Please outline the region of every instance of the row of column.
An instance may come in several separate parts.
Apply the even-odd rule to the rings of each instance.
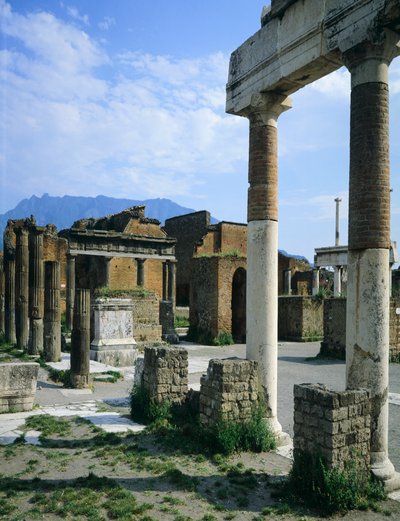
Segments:
[[[370,388],[372,396],[372,420],[371,461],[374,474],[385,481],[394,477],[394,468],[388,458],[388,387],[389,333],[389,271],[390,223],[388,66],[396,51],[396,43],[389,34],[382,45],[362,44],[344,57],[352,79],[351,108],[348,282],[347,297],[347,350],[346,375],[347,389]],[[274,93],[253,94],[249,108],[243,113],[250,121],[249,154],[248,228],[247,260],[248,264],[247,291],[247,358],[258,360],[267,413],[277,437],[284,437],[277,415],[277,312],[278,290],[277,278],[278,240],[277,153],[277,118],[292,105],[288,97]]]

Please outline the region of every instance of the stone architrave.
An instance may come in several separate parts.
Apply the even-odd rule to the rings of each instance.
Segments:
[[[28,313],[29,301],[29,259],[28,236],[28,230],[24,228],[16,228],[15,232],[16,236],[16,263],[15,270],[16,280],[15,284],[16,296],[16,332],[17,346],[22,349],[28,349],[29,331],[29,317]]]
[[[283,95],[270,93],[252,95],[250,106],[241,114],[248,117],[250,122],[248,207],[247,255],[247,299],[246,308],[247,325],[246,358],[258,362],[259,380],[266,408],[266,414],[279,443],[286,444],[290,438],[283,432],[277,416],[277,376],[278,354],[278,202],[277,185],[278,181],[277,148],[277,119],[281,113],[291,108],[291,100]]]
[[[90,290],[82,289],[77,289],[75,293],[74,305],[73,326],[71,337],[71,371],[70,376],[72,388],[85,388],[89,386],[90,362]]]
[[[73,319],[74,300],[75,292],[75,277],[76,259],[76,255],[67,254],[67,272],[66,311],[66,326],[68,330],[72,331]]]
[[[115,298],[99,298],[94,301],[93,307],[94,317],[94,337],[90,347],[90,358],[96,361],[114,366],[130,366],[134,364],[137,355],[136,346],[136,342],[133,336],[133,305],[131,299]]]
[[[388,71],[390,62],[398,52],[399,35],[385,30],[382,43],[376,44],[365,42],[344,54],[345,62],[351,74],[350,184],[349,197],[349,250],[348,255],[347,324],[352,326],[346,328],[346,380],[348,389],[367,388],[371,390],[371,469],[374,475],[385,483],[385,487],[389,490],[400,486],[400,475],[396,473],[388,455],[388,416],[389,412],[388,395],[389,369],[389,292],[390,208],[389,125]]]
[[[5,329],[6,341],[11,344],[16,344],[16,335],[15,312],[15,260],[14,256],[7,255],[5,259]]]
[[[43,229],[37,228],[30,229],[29,240],[29,311],[30,321],[29,354],[40,354],[43,350],[43,341],[44,331],[43,327],[44,305],[44,275],[43,252]]]
[[[61,358],[61,319],[60,296],[60,266],[58,261],[45,261],[45,297],[44,301],[45,305],[44,316],[44,352],[45,360],[49,362],[58,362]]]

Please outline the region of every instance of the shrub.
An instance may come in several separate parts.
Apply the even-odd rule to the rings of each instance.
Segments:
[[[130,395],[131,413],[132,420],[142,423],[148,424],[156,421],[160,422],[164,420],[169,420],[171,417],[171,404],[167,402],[160,403],[150,399],[148,392],[141,386],[134,386]]]
[[[174,324],[176,328],[187,327],[189,327],[189,321],[187,317],[178,315],[176,317],[175,315],[175,320]]]
[[[229,333],[224,331],[224,332],[219,333],[217,337],[213,338],[213,345],[223,346],[227,345],[231,345],[235,343],[231,334],[232,333]]]

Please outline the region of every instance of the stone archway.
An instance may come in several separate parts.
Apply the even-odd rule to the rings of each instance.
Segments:
[[[234,341],[238,343],[246,343],[246,270],[243,268],[238,268],[235,272],[232,281],[232,297],[231,301],[232,317],[232,325],[231,330]]]

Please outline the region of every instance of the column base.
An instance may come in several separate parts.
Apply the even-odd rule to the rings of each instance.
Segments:
[[[276,439],[277,448],[283,446],[290,445],[292,442],[290,435],[287,433],[283,432],[282,427],[277,418],[265,418],[265,420],[268,424],[268,425]]]
[[[396,472],[395,468],[389,459],[386,454],[378,453],[371,453],[371,471],[374,477],[383,483],[386,492],[391,492],[400,489],[400,473]]]

